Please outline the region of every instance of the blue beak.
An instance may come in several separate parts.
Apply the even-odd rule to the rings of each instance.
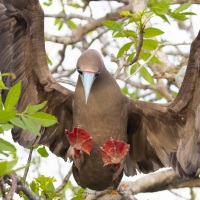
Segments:
[[[88,100],[88,99],[91,88],[93,83],[95,79],[95,73],[91,72],[86,72],[86,71],[81,75],[81,79],[83,84],[85,95],[85,99],[86,105]]]

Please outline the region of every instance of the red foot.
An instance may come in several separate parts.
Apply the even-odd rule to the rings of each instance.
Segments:
[[[76,157],[80,157],[80,151],[84,152],[89,155],[92,148],[92,140],[88,133],[83,129],[81,128],[74,128],[72,132],[70,132],[67,130],[66,129],[66,134],[69,142],[72,147],[73,147],[74,151],[74,156]]]
[[[131,146],[126,143],[122,141],[119,141],[112,139],[108,141],[101,147],[101,152],[100,150],[101,155],[104,165],[115,164],[115,165],[120,164],[123,159],[127,154],[129,150],[130,147]]]

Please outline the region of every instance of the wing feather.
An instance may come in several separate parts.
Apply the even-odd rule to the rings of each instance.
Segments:
[[[128,128],[128,133],[129,141],[133,147],[127,160],[126,173],[128,175],[135,173],[135,169],[145,173],[156,170],[160,167],[171,167],[183,177],[189,177],[195,175],[197,170],[200,166],[200,75],[199,71],[200,63],[200,31],[198,35],[191,45],[190,55],[187,69],[182,86],[181,87],[178,95],[172,103],[167,105],[165,104],[160,104],[138,101],[130,99],[130,110]]]
[[[49,146],[51,151],[57,155],[66,159],[66,155],[69,144],[65,135],[65,129],[72,130],[72,114],[73,92],[59,85],[52,77],[47,65],[44,42],[44,14],[38,0],[0,0],[0,69],[1,73],[8,72],[13,72],[17,77],[14,81],[9,77],[4,77],[4,81],[7,86],[10,87],[21,79],[22,81],[22,90],[20,99],[17,106],[18,112],[23,112],[29,103],[30,104],[34,105],[42,102],[46,100],[49,101],[44,111],[56,116],[58,120],[58,124],[52,126],[47,128],[41,127],[41,136],[39,137],[26,130],[23,130],[17,127],[12,130],[14,140],[23,146],[28,147],[38,143]],[[5,90],[2,95],[3,95],[4,100],[7,94]]]

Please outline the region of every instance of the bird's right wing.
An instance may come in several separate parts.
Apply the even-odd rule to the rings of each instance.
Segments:
[[[127,159],[126,171],[128,175],[134,174],[137,169],[142,172],[147,173],[151,171],[154,171],[164,166],[167,167],[171,167],[183,177],[187,177],[194,176],[198,168],[200,168],[200,31],[191,46],[190,55],[186,74],[178,95],[172,103],[167,105],[134,100],[130,98],[130,107],[128,127],[128,135],[131,146],[130,152]]]
[[[41,128],[41,136],[37,136],[30,132],[16,127],[12,130],[13,138],[21,145],[25,147],[31,146],[38,143],[48,146],[52,152],[61,157],[66,158],[66,154],[69,144],[65,134],[65,129],[71,130],[73,117],[72,112],[73,97],[74,93],[58,84],[52,77],[47,64],[44,42],[44,14],[38,0],[0,0],[0,69],[1,73],[12,72],[16,75],[16,79],[13,80],[9,77],[4,77],[4,83],[9,87],[21,80],[22,82],[22,90],[20,99],[17,106],[18,112],[23,112],[29,104],[35,105],[47,100],[48,102],[44,111],[56,116],[58,120],[58,123],[48,128]],[[4,100],[8,92],[3,91],[2,95]]]

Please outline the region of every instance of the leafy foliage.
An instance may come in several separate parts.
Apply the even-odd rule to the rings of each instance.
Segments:
[[[189,18],[187,17],[195,14],[191,12],[186,12],[184,11],[190,7],[191,3],[187,3],[183,4],[176,8],[177,9],[172,10],[170,4],[172,0],[149,0],[150,7],[144,9],[135,13],[131,13],[128,11],[124,11],[120,13],[126,20],[120,22],[111,20],[107,20],[103,22],[103,25],[112,31],[113,37],[117,39],[126,38],[129,40],[120,48],[116,57],[118,59],[124,57],[126,60],[125,66],[130,66],[126,68],[128,76],[133,76],[136,72],[140,72],[140,76],[150,84],[155,84],[155,81],[153,77],[150,72],[151,71],[148,67],[148,63],[157,64],[163,64],[156,55],[158,49],[162,48],[162,43],[158,39],[160,35],[164,34],[164,32],[158,28],[146,26],[152,18],[159,17],[164,20],[164,22],[170,23],[169,17],[173,18],[177,20],[185,20]]]
[[[1,98],[0,105],[1,103],[0,110],[0,134],[11,129],[15,126],[17,126],[25,130],[31,131],[33,133],[37,135],[41,135],[40,134],[38,127],[42,126],[47,127],[52,125],[56,123],[57,119],[53,116],[49,114],[39,111],[44,108],[47,103],[46,101],[40,104],[36,105],[28,105],[23,113],[19,113],[16,108],[17,108],[17,104],[19,100],[21,92],[21,87],[22,83],[20,82],[16,83],[12,88],[8,89],[4,84],[2,80],[0,80],[0,90],[9,90],[4,104],[2,101],[2,97],[0,94],[0,100]],[[0,176],[13,172],[18,160],[15,146],[5,140],[0,137]],[[44,150],[45,149],[39,149],[40,153],[46,156]],[[1,74],[1,76],[8,76],[12,75],[8,73],[6,74]]]

